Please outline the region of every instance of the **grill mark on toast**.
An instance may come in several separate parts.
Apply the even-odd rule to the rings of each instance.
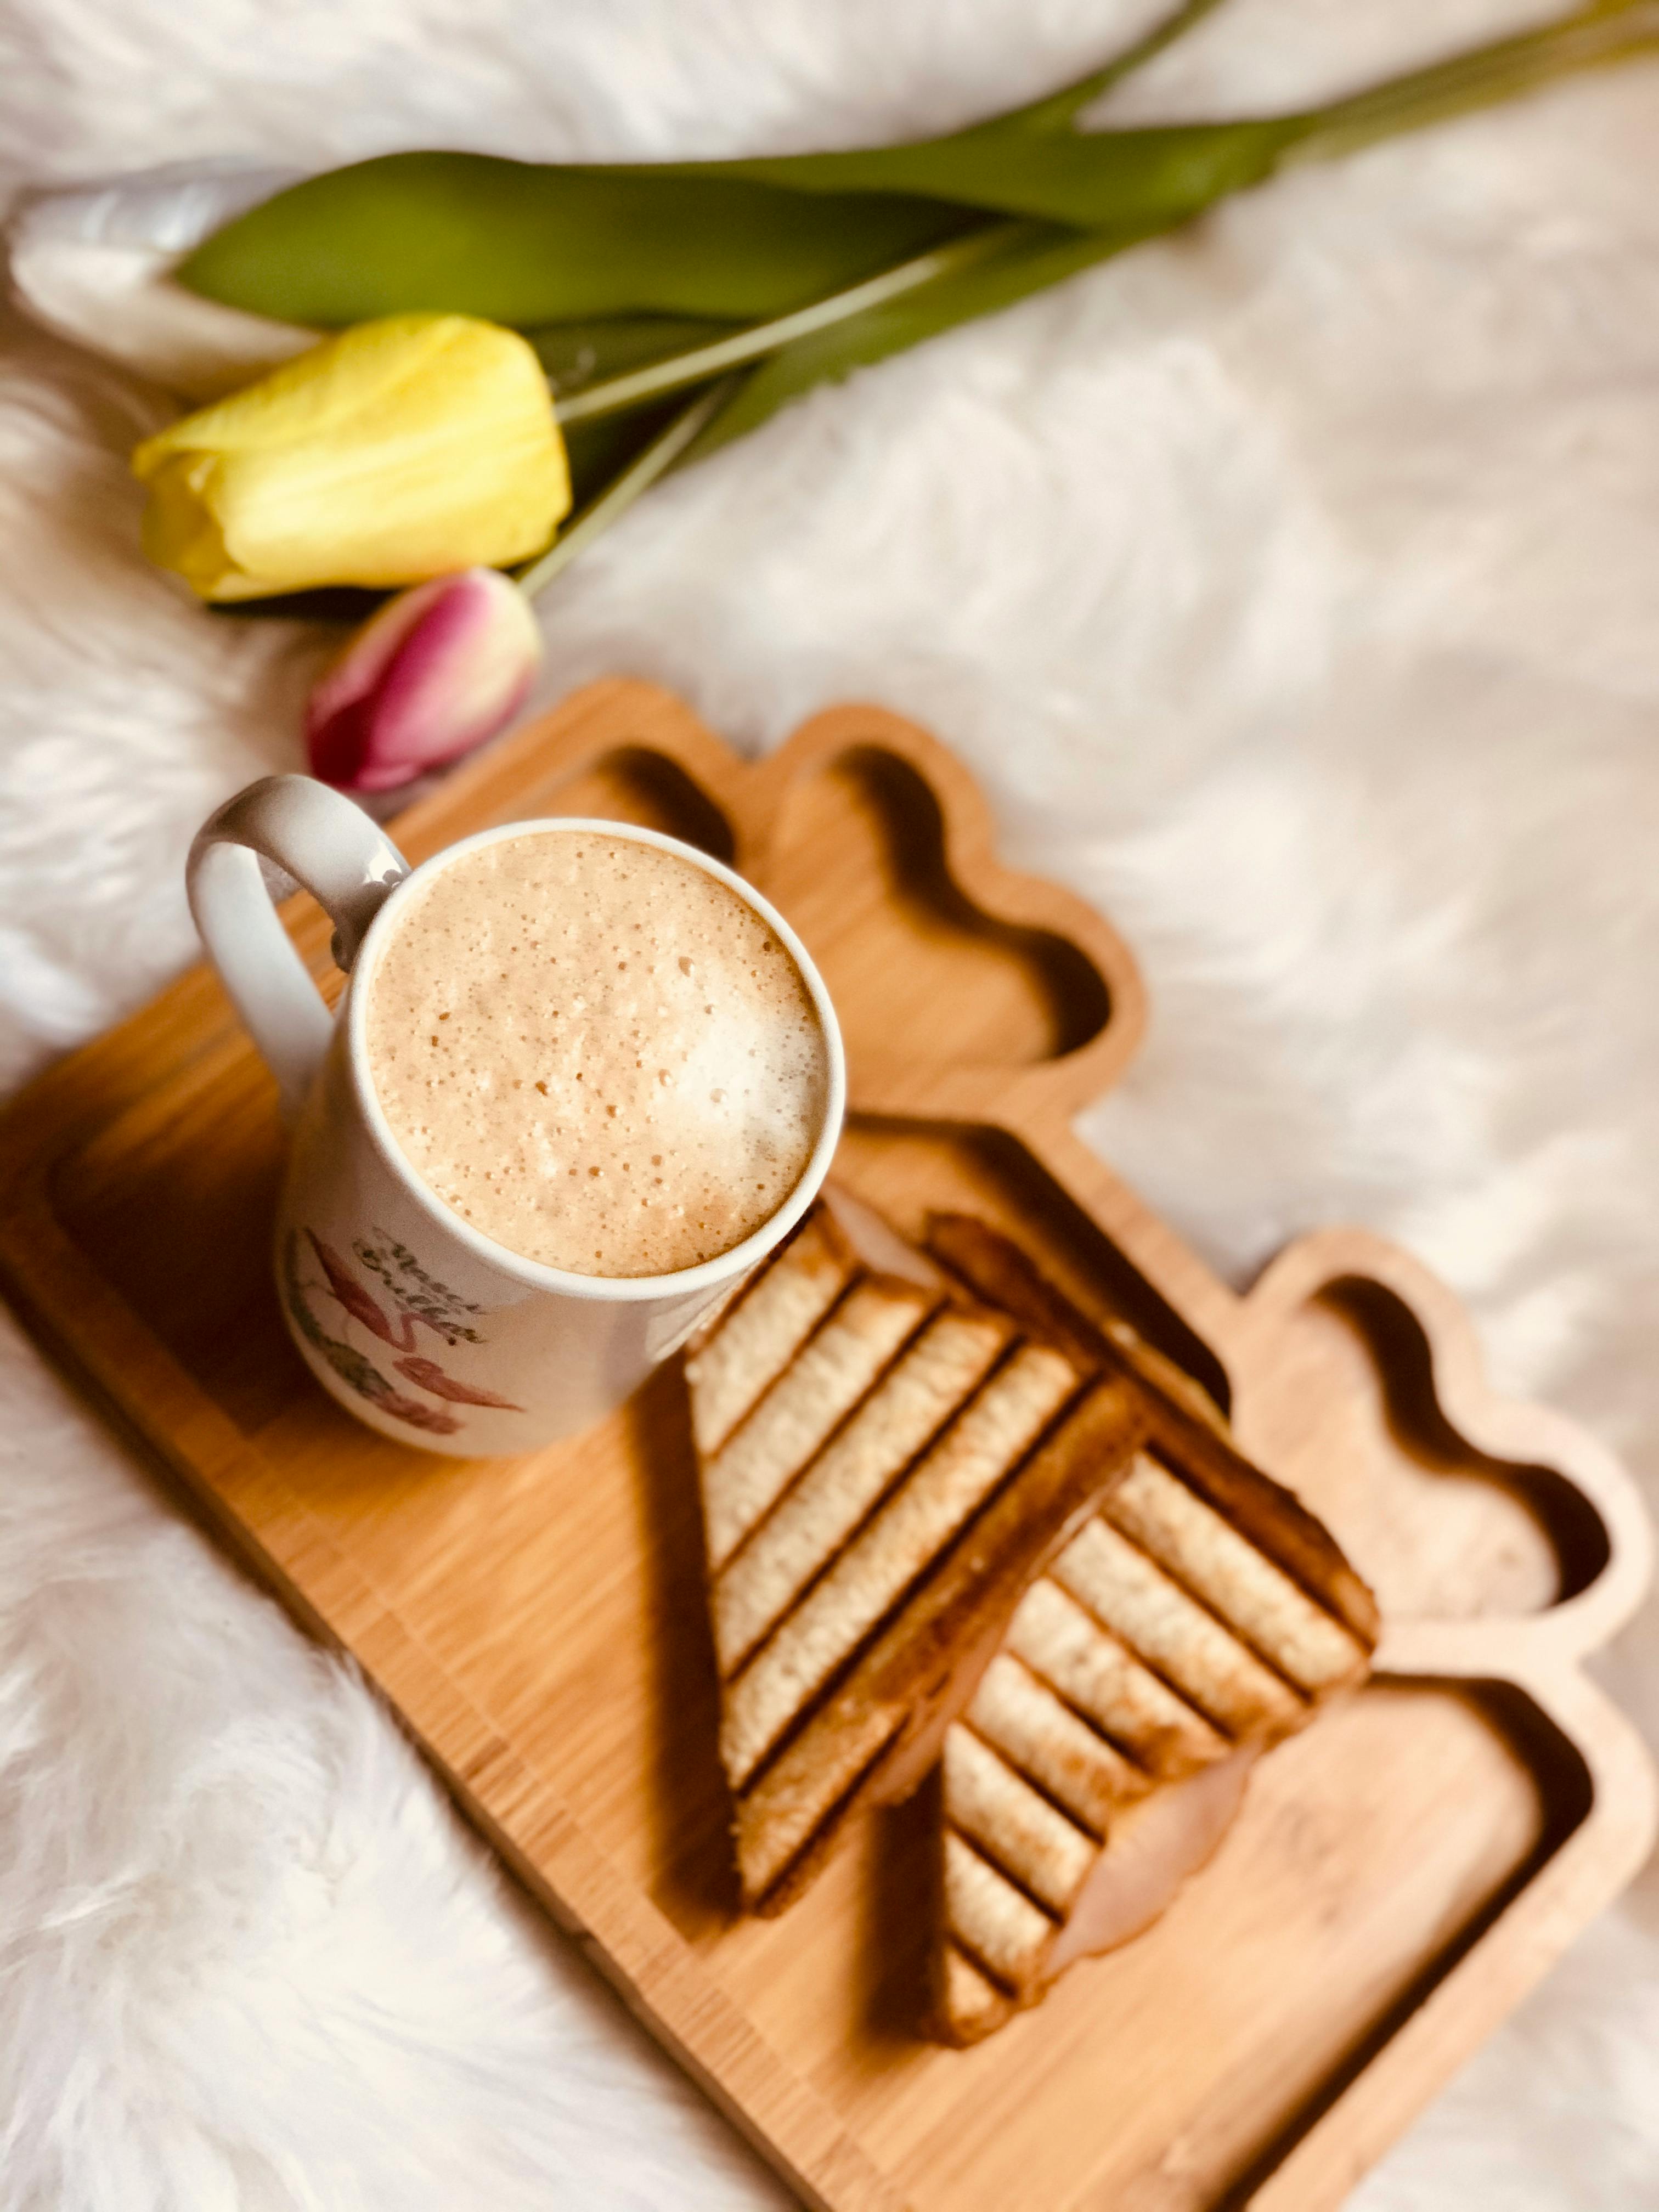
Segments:
[[[866,1278],[854,1282],[705,1465],[702,1485],[707,1548],[711,1566],[719,1571],[866,1396],[927,1319],[936,1300],[917,1286]]]
[[[1351,1632],[1158,1458],[1141,1453],[1103,1507],[1103,1516],[1213,1612],[1231,1631],[1300,1691],[1310,1697],[1335,1687],[1364,1672],[1367,1655]]]
[[[846,1240],[824,1215],[814,1208],[736,1300],[724,1310],[714,1331],[686,1358],[685,1371],[691,1395],[693,1436],[700,1456],[705,1459],[719,1450],[842,1293],[854,1272],[855,1260]]]
[[[1070,1819],[965,1723],[957,1723],[946,1733],[944,1754],[944,1817],[1031,1899],[1051,1914],[1063,1918],[1098,1856],[1098,1840]]]
[[[1006,1645],[1043,1682],[1128,1759],[1158,1781],[1178,1777],[1225,1754],[1227,1741],[1200,1712],[1143,1663],[1048,1575],[1034,1581],[1012,1620]]]
[[[927,1322],[748,1535],[717,1577],[712,1595],[717,1659],[725,1675],[735,1673],[766,1635],[803,1598],[1004,1358],[1014,1340],[1011,1323],[986,1311],[947,1308]]]
[[[1298,1727],[1306,1710],[1304,1700],[1180,1584],[1102,1517],[1093,1518],[1053,1566],[1053,1577],[1108,1631],[1226,1735],[1237,1741]]]
[[[1008,1650],[998,1654],[981,1678],[965,1718],[977,1734],[1075,1822],[1103,1841],[1115,1808],[1145,1793],[1151,1784],[1148,1776]]]
[[[740,1787],[796,1717],[830,1686],[835,1675],[991,1495],[1025,1458],[1076,1392],[1079,1379],[1068,1362],[1044,1346],[1023,1346],[969,1401],[915,1468],[727,1687],[720,1729],[721,1752],[730,1777]]]
[[[1057,1918],[1040,1907],[955,1829],[945,1831],[943,1890],[946,1912],[955,1940],[987,1973],[1018,1996],[1034,1980],[1060,1923]]]

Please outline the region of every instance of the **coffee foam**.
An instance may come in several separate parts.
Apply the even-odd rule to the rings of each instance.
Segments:
[[[474,1227],[523,1256],[576,1273],[630,1278],[676,1272],[717,1256],[743,1242],[775,1212],[805,1172],[828,1108],[829,1060],[823,1032],[799,969],[773,929],[736,892],[678,854],[599,831],[532,831],[465,853],[413,896],[370,976],[366,1038],[374,1090],[402,1152],[424,1183]]]

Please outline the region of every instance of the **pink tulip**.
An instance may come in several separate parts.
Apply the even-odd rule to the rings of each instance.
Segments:
[[[428,580],[392,598],[369,619],[316,684],[307,707],[306,732],[311,770],[320,780],[343,789],[370,793],[392,790],[473,749],[501,728],[525,699],[541,657],[541,635],[525,596],[507,577],[493,568],[477,567]]]

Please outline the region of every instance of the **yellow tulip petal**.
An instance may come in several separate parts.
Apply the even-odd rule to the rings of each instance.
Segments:
[[[515,333],[460,316],[401,316],[361,326],[317,347],[252,387],[174,424],[138,449],[132,465],[152,489],[144,542],[150,556],[179,571],[204,597],[231,599],[332,582],[389,586],[474,565],[501,566],[542,550],[571,502],[567,459],[543,374],[532,349]]]
[[[398,386],[420,377],[426,358],[442,350],[455,325],[467,325],[470,319],[427,313],[398,316],[356,325],[309,349],[252,384],[178,421],[142,444],[133,456],[133,468],[142,479],[168,453],[205,448],[222,452],[292,444],[350,425]],[[472,327],[493,334],[496,326],[479,324]]]

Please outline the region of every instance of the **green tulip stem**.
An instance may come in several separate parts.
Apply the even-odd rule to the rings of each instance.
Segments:
[[[1409,73],[1295,118],[1297,128],[1284,158],[1289,161],[1334,159],[1378,141],[1499,102],[1579,71],[1613,64],[1659,46],[1659,0],[1594,0],[1591,5],[1538,27]]]
[[[732,375],[697,394],[643,450],[581,510],[542,556],[516,574],[515,580],[526,598],[532,598],[577,557],[674,465],[732,394],[740,379]]]
[[[721,339],[670,356],[556,401],[556,416],[562,424],[590,420],[632,409],[650,400],[754,362],[787,345],[992,258],[1029,234],[1033,237],[1049,228],[1037,222],[1012,221],[987,223],[967,234],[790,313],[747,327]]]

